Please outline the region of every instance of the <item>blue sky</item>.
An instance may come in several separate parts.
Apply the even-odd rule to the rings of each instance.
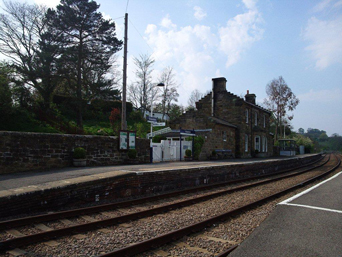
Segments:
[[[142,54],[151,54],[155,60],[153,77],[156,81],[161,70],[167,66],[174,67],[178,84],[179,103],[186,106],[191,92],[196,88],[203,93],[211,90],[211,78],[224,76],[227,80],[227,90],[240,96],[244,96],[247,90],[257,95],[257,102],[261,104],[266,96],[265,87],[273,79],[282,76],[300,101],[294,113],[294,118],[291,123],[295,130],[299,128],[316,128],[327,131],[329,137],[333,132],[342,135],[342,0],[279,0],[275,1],[265,0],[158,0],[97,0],[105,17],[111,18],[117,23],[117,36],[123,40],[124,16],[126,10],[129,16],[128,67],[128,83],[135,81],[134,72],[135,68],[132,59]],[[60,1],[54,0],[34,0],[39,3],[55,5]],[[122,52],[117,54],[121,63]],[[27,1],[33,4],[33,0]]]

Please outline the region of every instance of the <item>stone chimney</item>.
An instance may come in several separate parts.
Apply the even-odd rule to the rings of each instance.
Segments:
[[[226,87],[226,82],[227,82],[226,78],[222,77],[218,78],[213,78],[212,81],[212,97],[211,112],[211,116],[215,116],[215,106],[218,99],[219,99],[220,93],[227,92]]]
[[[226,89],[226,82],[227,82],[226,78],[222,77],[218,78],[214,78],[212,79],[213,83],[212,86],[213,84],[213,91],[216,92],[224,92],[228,91]]]
[[[250,95],[249,90],[247,90],[247,94],[245,96],[245,101],[251,103],[255,105],[256,103],[256,96],[255,94],[251,94]]]

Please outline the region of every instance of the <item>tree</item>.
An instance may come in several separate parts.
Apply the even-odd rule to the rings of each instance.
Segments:
[[[180,105],[175,104],[171,104],[171,105],[168,115],[169,113],[169,117],[171,121],[174,120],[183,114],[184,110],[184,107]]]
[[[196,109],[196,102],[198,101],[204,96],[199,90],[195,89],[196,90],[192,91],[188,100],[188,104],[191,109]]]
[[[303,135],[305,132],[306,131],[302,128],[299,128],[298,131],[298,133]]]
[[[264,103],[267,108],[274,113],[276,118],[275,122],[276,126],[275,135],[275,140],[279,139],[278,138],[278,128],[281,124],[283,120],[285,120],[288,111],[293,111],[299,103],[299,99],[295,95],[286,83],[284,79],[281,76],[277,79],[273,79],[266,87],[266,91],[268,98],[264,99]],[[290,121],[293,117],[293,115],[287,117]]]
[[[172,67],[168,67],[163,70],[159,80],[163,82],[164,83],[164,87],[162,87],[161,99],[162,113],[163,114],[162,118],[164,121],[164,118],[165,114],[169,114],[169,112],[171,108],[171,104],[173,101],[178,102],[178,99],[179,95],[177,91],[177,84],[175,80],[175,75]]]
[[[63,75],[68,85],[76,95],[78,108],[77,113],[77,124],[80,129],[83,129],[82,107],[85,91],[89,90],[89,85],[100,86],[106,83],[105,75],[110,67],[110,59],[113,54],[121,49],[122,43],[116,37],[114,21],[104,19],[102,13],[98,11],[99,6],[95,1],[83,0],[61,0],[56,10],[48,9],[46,17],[48,23],[54,30],[55,34],[60,35],[55,40],[55,44],[62,44],[59,53],[60,54],[59,63]]]
[[[292,138],[296,141],[296,145],[304,145],[305,149],[306,154],[307,153],[312,152],[314,148],[314,144],[312,140],[310,138],[303,135],[298,134]]]
[[[12,94],[10,86],[11,78],[11,73],[12,73],[11,69],[8,64],[4,63],[0,63],[0,119],[3,123],[4,122],[10,113],[12,109]]]
[[[118,108],[112,108],[111,114],[110,114],[109,118],[114,134],[117,134],[119,130],[120,126],[121,118],[121,110]]]
[[[56,66],[54,62],[56,54],[56,46],[52,46],[50,41],[54,36],[42,38],[42,35],[47,32],[46,18],[45,20],[46,9],[44,6],[34,5],[29,5],[25,3],[13,2],[4,1],[4,13],[0,15],[0,52],[10,59],[11,63],[22,83],[34,88],[40,95],[43,101],[43,107],[48,109],[50,106],[51,98],[57,84],[55,83],[54,76],[56,72]]]
[[[151,56],[145,55],[140,55],[139,58],[134,57],[134,62],[136,66],[136,70],[135,73],[137,80],[134,84],[131,84],[128,88],[128,99],[132,102],[133,106],[137,108],[141,108],[142,112],[144,113],[149,103],[157,97],[156,93],[157,93],[155,89],[153,90],[152,78],[151,74],[153,70],[152,68],[155,61]],[[153,94],[151,99],[149,95]]]

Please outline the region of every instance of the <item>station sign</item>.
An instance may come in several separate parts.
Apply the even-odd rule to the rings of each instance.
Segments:
[[[195,136],[195,131],[193,130],[188,130],[180,129],[180,134],[186,136]]]
[[[164,122],[161,122],[157,123],[152,123],[153,128],[154,127],[160,126],[164,126],[167,124]]]
[[[152,123],[156,123],[157,122],[157,118],[155,117],[149,117],[148,115],[147,120],[148,122]]]

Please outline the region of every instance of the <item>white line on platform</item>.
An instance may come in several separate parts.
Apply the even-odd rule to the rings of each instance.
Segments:
[[[312,187],[292,197],[278,204],[282,205],[287,204],[292,201],[300,197],[301,196],[306,194],[316,188],[320,186],[333,179],[342,174],[342,171],[338,173],[332,177]]]
[[[298,204],[284,203],[285,204],[281,203],[279,204],[290,206],[302,207],[312,209],[326,211],[337,213],[341,213],[342,215],[342,211],[338,210],[324,208],[312,206]]]

